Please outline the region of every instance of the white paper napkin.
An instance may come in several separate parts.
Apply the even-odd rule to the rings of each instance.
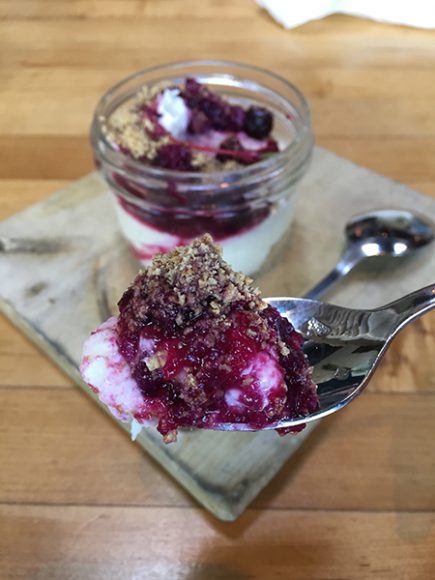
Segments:
[[[256,0],[259,5],[267,10],[275,20],[286,28],[296,27],[308,21],[321,18],[333,13],[344,13],[390,23],[407,25],[414,27],[435,28],[435,4],[433,0],[311,0],[296,1],[292,0]]]

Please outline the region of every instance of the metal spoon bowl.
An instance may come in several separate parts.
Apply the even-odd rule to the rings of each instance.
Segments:
[[[280,311],[305,338],[304,350],[313,369],[313,380],[318,386],[319,407],[316,412],[308,416],[271,423],[266,429],[288,428],[307,423],[334,413],[347,405],[363,391],[395,336],[408,324],[425,313],[435,308],[435,284],[406,296],[383,307],[371,310],[358,310],[341,307],[322,302],[299,298],[271,298],[266,301]],[[234,431],[249,431],[256,430],[248,424],[240,423],[225,423],[210,427],[217,430]]]
[[[305,295],[306,298],[315,299],[323,294],[356,266],[365,260],[375,258],[402,258],[408,256],[417,250],[431,243],[434,239],[434,227],[425,219],[409,211],[388,209],[389,210],[379,210],[353,217],[345,227],[346,242],[345,250],[333,270]]]

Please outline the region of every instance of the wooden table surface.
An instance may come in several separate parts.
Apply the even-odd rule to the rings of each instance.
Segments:
[[[153,461],[146,457],[109,419],[8,322],[0,319],[0,579],[143,579],[230,580],[260,579],[435,578],[435,315],[428,315],[399,337],[366,394],[343,413],[324,421],[298,455],[235,523],[220,523],[197,506]],[[5,218],[93,169],[87,133],[95,101],[111,84],[135,70],[158,63],[187,58],[228,58],[262,65],[292,80],[303,90],[311,104],[318,144],[435,197],[435,31],[420,31],[336,15],[286,32],[250,0],[0,0],[0,218]]]

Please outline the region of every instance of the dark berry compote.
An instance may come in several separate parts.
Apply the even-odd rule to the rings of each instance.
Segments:
[[[302,350],[302,338],[285,318],[260,298],[259,290],[252,286],[252,280],[230,268],[208,234],[187,246],[154,257],[152,264],[139,274],[119,302],[119,317],[110,319],[94,331],[85,343],[81,371],[84,379],[119,419],[133,422],[133,429],[154,424],[167,442],[175,441],[178,428],[212,428],[221,423],[245,423],[256,431],[284,418],[303,417],[317,409],[318,401],[308,362]]]

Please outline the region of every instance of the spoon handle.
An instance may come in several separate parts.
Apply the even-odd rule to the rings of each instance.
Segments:
[[[323,295],[342,278],[348,274],[364,257],[359,246],[355,245],[349,245],[344,251],[340,259],[334,268],[310,290],[303,297],[307,299],[317,299]]]
[[[397,332],[412,321],[429,311],[435,308],[435,283],[426,287],[416,291],[378,310],[394,311],[397,316],[395,321],[396,331]]]

